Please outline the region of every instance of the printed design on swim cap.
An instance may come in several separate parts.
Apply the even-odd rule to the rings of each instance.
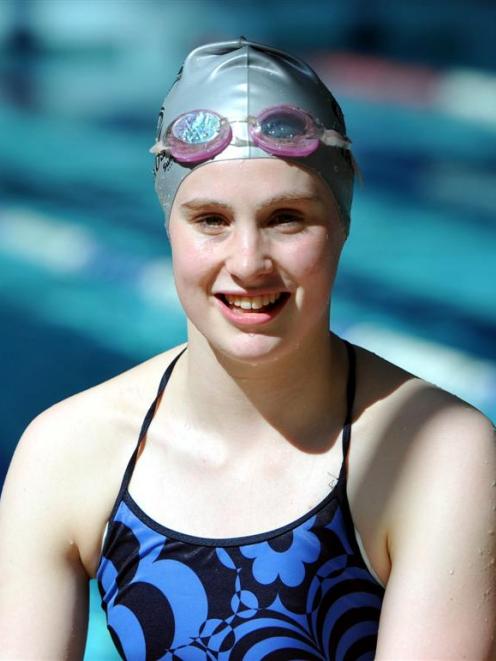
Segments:
[[[164,116],[164,107],[162,106],[158,116],[157,122],[156,133],[156,142],[160,139],[162,128]],[[153,173],[155,177],[157,173],[160,166],[160,162],[164,155],[159,154],[155,154]]]
[[[161,134],[163,122],[164,114],[164,107],[162,107],[159,114],[157,121],[156,138],[156,140],[159,140]]]
[[[165,153],[181,163],[199,163],[212,158],[223,151],[231,142],[233,135],[231,125],[246,123],[252,143],[273,156],[296,158],[306,157],[316,151],[321,143],[328,146],[349,149],[351,143],[349,139],[334,129],[326,129],[320,120],[301,108],[286,104],[266,108],[256,116],[249,116],[244,120],[230,120],[213,111],[204,109],[192,110],[182,114],[171,122],[163,135],[161,120],[157,141],[149,151],[157,156]],[[233,144],[237,145],[246,144],[237,138]]]
[[[174,81],[173,84],[174,85],[181,79],[183,71],[184,65],[182,64],[179,69],[177,73]]]

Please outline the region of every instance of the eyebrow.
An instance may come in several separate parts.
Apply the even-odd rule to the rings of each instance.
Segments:
[[[305,202],[322,203],[321,199],[318,195],[312,194],[282,194],[284,195],[274,196],[264,201],[259,206],[258,204],[257,209],[261,209],[283,203],[293,202]],[[231,205],[212,198],[195,198],[182,204],[181,207],[196,210],[207,207],[218,207],[230,210],[234,209]]]

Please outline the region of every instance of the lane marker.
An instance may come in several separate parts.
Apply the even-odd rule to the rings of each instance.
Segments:
[[[0,251],[41,266],[51,271],[64,273],[82,271],[96,251],[96,242],[82,226],[54,220],[28,210],[8,208],[3,210],[0,219]]]
[[[110,283],[117,287],[130,288],[138,293],[149,304],[168,307],[173,306],[180,307],[175,288],[170,257],[164,254],[163,258],[141,256],[117,250],[101,241],[87,227],[48,216],[28,210],[16,208],[2,209],[0,217],[0,252],[43,269],[53,274],[79,274],[81,278]]]
[[[409,65],[377,57],[366,56],[348,53],[312,57],[313,63],[323,81],[332,88],[352,98],[361,99],[371,102],[388,103],[436,111],[460,119],[482,125],[489,130],[496,130],[496,75],[474,69],[456,68],[444,72],[420,65]]]

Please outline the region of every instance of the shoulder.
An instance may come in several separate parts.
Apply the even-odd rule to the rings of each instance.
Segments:
[[[492,423],[481,412],[452,394],[408,372],[380,357],[360,347],[356,347],[357,361],[357,387],[350,458],[349,494],[359,527],[385,551],[377,555],[391,555],[388,546],[413,529],[409,517],[417,516],[434,518],[441,509],[436,510],[436,505],[448,497],[453,484],[480,491],[481,497],[487,500],[496,465],[496,450]],[[464,493],[460,491],[456,495],[457,503]]]
[[[415,440],[418,444],[440,442],[448,435],[464,438],[474,436],[492,434],[493,426],[490,420],[473,406],[451,393],[413,374],[377,355],[361,347],[356,347],[357,357],[357,388],[356,417],[366,419],[367,424],[380,424],[387,435],[389,431],[398,444],[408,444]]]
[[[444,515],[447,499],[468,511],[471,507],[475,515],[481,500],[489,504],[496,467],[496,447],[493,423],[474,407],[450,393],[361,348],[357,348],[358,393],[354,428],[355,438],[364,441],[357,460],[361,479],[370,484],[370,491],[377,501],[377,508],[391,545],[403,538],[407,539],[414,528],[412,519],[427,517],[440,523]]]
[[[465,530],[463,522],[466,517],[477,519],[489,528],[495,502],[494,477],[496,473],[496,443],[493,423],[476,408],[446,391],[419,380],[417,384],[412,384],[412,391],[396,412],[397,425],[388,448],[396,459],[396,467],[399,472],[391,488],[389,529],[390,553],[408,543],[415,528],[429,530],[434,534],[434,528],[441,530],[456,523],[460,534]],[[475,543],[466,537],[465,543]],[[453,536],[451,543],[458,537]]]
[[[15,454],[23,459],[41,453],[50,464],[55,464],[59,461],[82,459],[84,455],[100,455],[108,450],[115,450],[115,445],[123,444],[120,439],[126,439],[128,428],[135,426],[135,417],[139,418],[147,409],[155,396],[162,374],[182,347],[175,347],[144,362],[104,382],[61,401],[42,412],[29,424],[20,440]]]
[[[7,475],[2,496],[2,519],[39,506],[57,523],[63,536],[74,541],[89,539],[93,542],[97,531],[104,525],[117,493],[124,468],[135,446],[143,418],[154,397],[163,372],[182,347],[175,347],[103,383],[63,400],[38,415],[26,429],[19,442]]]

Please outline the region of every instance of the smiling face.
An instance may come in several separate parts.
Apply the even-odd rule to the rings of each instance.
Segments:
[[[285,351],[328,334],[330,295],[345,236],[331,192],[318,176],[303,168],[279,159],[267,159],[214,161],[196,169],[182,182],[173,204],[169,227],[175,279],[179,297],[190,322],[190,343],[195,332],[201,333],[215,349],[234,359],[252,362],[275,358]]]

